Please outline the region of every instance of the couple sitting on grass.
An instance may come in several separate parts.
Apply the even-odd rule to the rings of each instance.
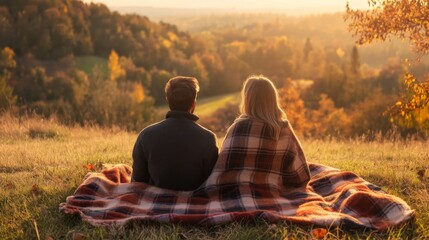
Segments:
[[[181,191],[190,191],[198,188],[210,175],[218,159],[217,139],[215,134],[196,123],[198,117],[193,114],[196,107],[196,99],[199,88],[198,82],[195,78],[179,76],[171,79],[167,83],[165,89],[170,110],[167,114],[166,119],[144,129],[139,135],[133,150],[133,166],[132,181],[143,182],[162,188]],[[295,158],[290,156],[287,147],[292,140],[298,142],[289,123],[286,119],[286,115],[279,105],[278,94],[274,84],[267,78],[263,76],[251,76],[245,81],[242,92],[241,114],[229,129],[219,154],[234,154],[234,158],[238,161],[246,161],[246,158],[257,158],[255,167],[259,167],[263,170],[272,170],[276,160],[280,163],[282,159],[291,157],[285,166],[281,166],[284,171],[284,184],[298,187],[307,183],[310,178],[310,173],[304,154],[300,154]],[[234,149],[229,149],[234,142]]]
[[[264,76],[252,76],[245,81],[242,93],[241,114],[228,130],[219,153],[217,147],[215,134],[195,123],[199,118],[192,113],[196,106],[196,96],[199,89],[197,79],[187,77],[177,77],[170,80],[166,86],[167,98],[171,111],[167,113],[166,119],[144,129],[138,137],[133,152],[133,168],[123,163],[89,174],[72,196],[67,197],[66,202],[60,205],[60,210],[69,214],[78,214],[86,221],[94,225],[121,225],[136,221],[176,222],[196,224],[220,224],[252,218],[263,219],[270,222],[289,221],[300,224],[311,224],[325,226],[366,227],[384,230],[414,217],[414,212],[402,199],[385,193],[378,187],[366,181],[353,173],[314,163],[308,163],[298,140],[278,103],[277,91],[272,82]]]

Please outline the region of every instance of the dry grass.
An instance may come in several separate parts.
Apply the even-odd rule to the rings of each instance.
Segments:
[[[131,151],[137,134],[112,129],[65,127],[58,124],[53,120],[33,119],[17,119],[6,115],[0,118],[0,239],[37,239],[38,234],[42,240],[50,237],[57,239],[72,239],[82,233],[87,239],[265,239],[305,239],[312,238],[311,231],[312,227],[300,227],[286,223],[272,225],[262,221],[250,221],[214,227],[202,227],[165,224],[144,223],[124,228],[112,228],[108,229],[93,227],[81,222],[79,218],[65,215],[58,211],[58,204],[71,194],[81,182],[86,172],[83,166],[91,162],[99,169],[103,163],[131,163]],[[385,232],[367,231],[350,232],[335,228],[330,229],[325,238],[356,239],[362,238],[373,239],[399,239],[412,238],[429,239],[429,179],[427,171],[422,177],[417,173],[422,169],[426,169],[429,161],[429,150],[427,142],[381,142],[345,141],[319,141],[305,140],[303,146],[310,161],[329,165],[354,172],[366,179],[380,186],[388,192],[404,198],[417,212],[416,223]],[[31,137],[36,129],[39,137]]]

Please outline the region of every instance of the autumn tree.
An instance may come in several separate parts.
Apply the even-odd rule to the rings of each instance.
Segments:
[[[111,81],[116,81],[117,79],[122,77],[125,76],[125,72],[119,62],[119,57],[117,53],[113,50],[112,50],[109,56],[109,60],[108,64],[109,70],[109,77]]]
[[[313,137],[323,138],[327,137],[336,136],[348,136],[350,128],[351,120],[345,112],[343,108],[336,108],[334,102],[325,94],[321,94],[319,102],[319,108],[311,111],[311,115],[310,132]]]
[[[8,81],[11,75],[11,71],[16,67],[16,63],[14,59],[14,53],[12,49],[6,47],[4,49],[0,51],[0,109],[5,109],[9,107],[14,104],[16,100],[16,96],[13,95],[13,89],[9,86]]]
[[[361,66],[359,54],[357,46],[353,46],[351,51],[350,58],[348,65],[344,70],[345,74],[345,80],[342,91],[341,90],[340,97],[342,103],[343,101],[343,106],[349,107],[354,104],[363,101],[366,96],[371,90],[362,78],[361,73]]]
[[[279,90],[280,102],[282,107],[285,111],[288,119],[297,133],[297,134],[302,135],[308,135],[309,126],[306,117],[306,111],[303,100],[301,98],[300,94],[298,90],[294,85],[294,84],[291,80],[287,80],[283,88]]]
[[[349,26],[353,34],[358,37],[358,43],[363,44],[372,42],[376,40],[380,40],[385,41],[395,36],[404,39],[409,39],[418,53],[429,53],[429,2],[425,0],[371,0],[368,1],[370,9],[369,11],[351,9],[348,4],[346,8],[347,12],[345,19],[350,21]]]
[[[155,68],[151,70],[152,82],[151,86],[150,91],[151,96],[154,98],[156,106],[157,105],[159,105],[166,104],[165,91],[165,86],[168,81],[172,76],[169,72],[164,70],[160,70]]]
[[[99,68],[94,68],[91,78],[91,80],[87,94],[81,108],[83,113],[82,118],[84,122],[92,122],[104,126],[119,126],[131,130],[139,130],[152,121],[154,111],[153,106],[153,98],[146,96],[145,89],[140,83],[123,81],[124,82],[112,81],[109,79],[105,79]]]
[[[304,46],[304,61],[307,61],[308,59],[309,54],[313,49],[310,38],[307,38]]]
[[[347,12],[345,19],[349,21],[349,27],[353,34],[358,37],[357,42],[361,44],[370,43],[376,40],[384,41],[396,37],[403,39],[408,39],[413,46],[416,53],[422,55],[429,52],[429,2],[425,0],[372,0],[368,2],[370,9],[366,11],[351,9],[348,4],[346,8]],[[406,92],[403,97],[402,101],[398,101],[392,108],[392,113],[401,115],[404,120],[411,119],[413,115],[421,116],[424,115],[426,119],[424,122],[429,122],[428,114],[422,114],[421,111],[425,113],[429,110],[429,75],[426,75],[425,81],[421,82],[416,80],[414,76],[408,73],[405,78]]]
[[[359,54],[357,46],[353,46],[352,51],[350,62],[350,71],[352,75],[356,77],[360,77],[360,70],[361,66]]]

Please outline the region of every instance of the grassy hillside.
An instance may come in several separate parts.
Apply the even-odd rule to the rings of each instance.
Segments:
[[[197,104],[196,109],[194,113],[198,116],[203,118],[204,117],[209,116],[218,109],[223,107],[228,103],[237,103],[238,105],[240,98],[240,94],[238,93],[231,93],[229,94],[221,95],[217,96],[200,99],[198,98],[197,100]],[[158,108],[158,113],[162,116],[164,116],[167,111],[169,110],[168,105],[163,105]]]
[[[102,73],[106,76],[108,75],[108,61],[107,59],[95,56],[79,56],[75,58],[76,62],[76,66],[79,70],[83,71],[88,74],[92,74],[93,68],[97,66],[100,67]]]
[[[286,223],[274,225],[261,221],[236,223],[215,227],[202,227],[151,223],[123,228],[106,229],[92,226],[81,222],[79,218],[62,214],[58,210],[58,205],[65,200],[66,196],[70,195],[82,181],[87,171],[83,166],[92,163],[99,171],[103,163],[124,163],[131,164],[131,150],[137,134],[112,129],[65,127],[50,121],[37,119],[16,119],[4,115],[0,120],[0,239],[79,239],[83,235],[87,239],[203,239],[311,239],[311,227],[297,227]],[[353,172],[378,185],[388,192],[403,197],[417,212],[416,223],[384,233],[369,231],[350,232],[332,228],[326,238],[342,238],[397,239],[412,238],[429,239],[429,176],[418,176],[418,171],[427,167],[429,156],[428,142],[403,142],[321,141],[303,140],[303,146],[310,161],[329,165]]]

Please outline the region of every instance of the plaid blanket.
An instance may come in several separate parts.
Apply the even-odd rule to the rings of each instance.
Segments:
[[[176,222],[202,224],[219,224],[243,219],[260,218],[270,222],[289,221],[301,224],[312,224],[324,226],[365,227],[377,229],[383,229],[400,224],[414,216],[414,211],[400,198],[384,193],[380,188],[364,180],[353,173],[318,164],[307,163],[300,144],[286,121],[283,125],[279,141],[269,138],[270,132],[266,124],[253,119],[244,119],[233,124],[229,129],[220,152],[218,161],[212,173],[205,183],[194,191],[184,192],[162,189],[143,183],[130,182],[132,167],[122,164],[105,169],[100,173],[90,173],[73,195],[68,197],[60,206],[60,210],[69,214],[79,214],[83,220],[95,225],[123,224],[136,220],[164,222]]]

